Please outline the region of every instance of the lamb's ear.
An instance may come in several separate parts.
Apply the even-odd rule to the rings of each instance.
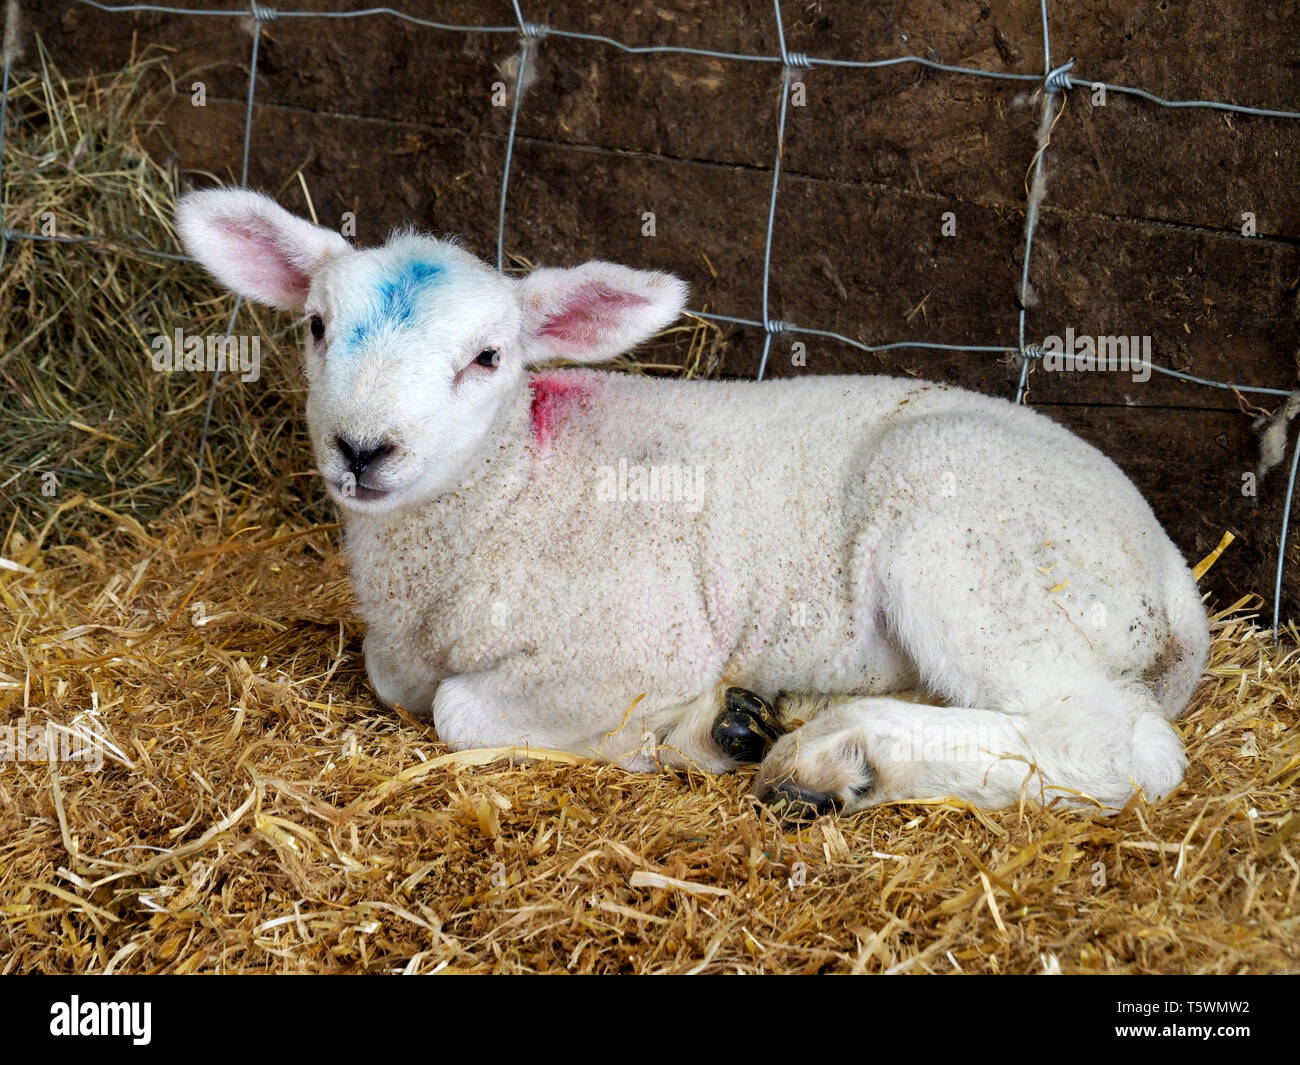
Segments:
[[[595,261],[570,269],[539,268],[521,282],[524,351],[529,363],[559,358],[585,362],[601,362],[627,351],[673,321],[684,307],[688,290],[685,282],[670,274],[636,270],[610,263]]]
[[[220,188],[189,193],[180,200],[177,210],[177,224],[185,249],[219,280],[236,294],[286,310],[302,312],[313,275],[325,262],[351,247],[340,234],[313,224],[286,211],[267,196],[244,189]]]

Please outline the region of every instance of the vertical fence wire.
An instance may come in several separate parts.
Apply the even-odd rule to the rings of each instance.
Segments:
[[[504,244],[509,183],[521,100],[524,89],[532,42],[545,34],[545,28],[529,23],[524,16],[518,0],[512,0],[512,6],[516,18],[521,39],[515,83],[511,104],[511,113],[504,160],[498,214],[496,264],[499,273],[504,269]]]
[[[1040,0],[1040,12],[1043,47],[1044,86],[1041,91],[1042,112],[1035,145],[1036,149],[1031,165],[1032,175],[1027,183],[1022,270],[1019,289],[1016,295],[1018,306],[1017,344],[1021,362],[1015,398],[1016,404],[1023,404],[1026,395],[1031,362],[1038,349],[1026,347],[1025,338],[1027,311],[1030,300],[1030,269],[1032,250],[1045,181],[1044,172],[1047,141],[1054,119],[1057,104],[1055,95],[1046,87],[1052,71],[1050,29],[1046,0]]]
[[[1283,509],[1279,551],[1276,569],[1272,623],[1272,629],[1275,639],[1280,637],[1279,624],[1287,539],[1297,476],[1297,469],[1300,464],[1300,440],[1293,447],[1293,453],[1284,505]]]
[[[0,80],[0,163],[2,163],[6,134],[6,122],[8,110],[8,92],[10,79],[11,61],[7,48],[3,60],[2,82]],[[4,168],[0,164],[0,269],[2,269],[7,255],[9,239],[9,231],[4,219]]]
[[[764,243],[764,255],[761,288],[761,310],[763,330],[763,346],[756,376],[758,380],[764,380],[774,335],[784,331],[786,323],[770,318],[770,306],[771,262],[781,168],[785,147],[786,124],[793,69],[808,67],[807,58],[800,53],[792,54],[787,51],[780,0],[772,0],[782,68],[776,151],[773,158],[772,177]]]
[[[0,269],[2,269],[7,255],[10,233],[5,221],[4,208],[5,187],[4,182],[4,153],[7,131],[8,97],[12,64],[17,52],[19,31],[19,15],[16,0],[11,0],[6,5],[2,42],[0,46],[0,61],[2,65],[0,79]]]
[[[251,146],[251,135],[256,88],[256,79],[262,27],[264,22],[273,20],[277,15],[273,10],[253,3],[251,10],[253,20],[248,89],[246,103],[241,166],[241,186],[247,186]],[[221,372],[219,368],[214,370],[205,408],[198,452],[197,477],[201,481],[205,466],[210,428]],[[242,304],[242,296],[236,295],[226,329],[226,337],[233,335],[236,319]]]

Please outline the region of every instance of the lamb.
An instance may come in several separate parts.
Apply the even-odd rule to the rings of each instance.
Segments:
[[[993,808],[1028,797],[1120,809],[1136,790],[1154,800],[1180,784],[1186,760],[1173,722],[1191,699],[1210,644],[1205,611],[1188,567],[1132,483],[1106,456],[1037,411],[955,387],[880,376],[819,376],[770,382],[661,380],[547,363],[602,364],[674,321],[688,294],[678,277],[598,261],[507,278],[452,242],[405,230],[367,251],[245,189],[208,189],[182,198],[177,225],[186,249],[231,291],[303,317],[308,424],[318,467],[345,520],[344,545],[365,634],[365,666],[377,699],[428,716],[450,747],[542,747],[595,756],[637,771],[691,767],[717,773],[758,761],[753,793],[794,813],[853,812],[874,803],[948,795]]]

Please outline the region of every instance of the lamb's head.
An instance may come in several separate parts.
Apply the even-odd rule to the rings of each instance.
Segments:
[[[339,234],[292,215],[261,194],[241,189],[215,189],[187,194],[178,205],[178,227],[186,249],[220,281],[238,294],[303,316],[308,418],[318,466],[334,499],[349,510],[376,513],[407,505],[456,487],[485,446],[498,412],[523,386],[528,365],[560,359],[601,363],[630,348],[676,318],[686,299],[686,285],[676,277],[594,261],[572,269],[538,269],[522,280],[505,277],[450,241],[401,231],[380,248],[356,250]]]

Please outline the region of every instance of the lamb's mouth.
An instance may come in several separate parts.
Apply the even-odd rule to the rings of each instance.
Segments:
[[[390,490],[369,487],[350,478],[346,478],[332,485],[336,494],[344,504],[351,502],[373,502],[385,499],[394,493]]]

